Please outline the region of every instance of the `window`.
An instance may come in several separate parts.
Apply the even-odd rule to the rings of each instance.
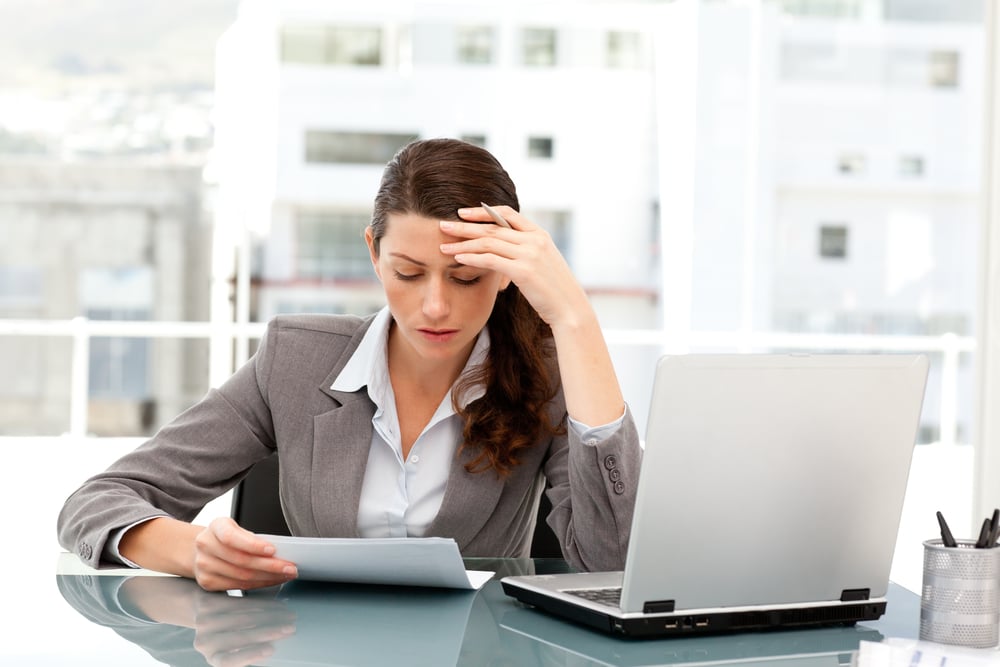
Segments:
[[[474,145],[484,148],[486,148],[486,136],[482,134],[464,134],[460,136],[461,140]]]
[[[493,62],[494,30],[491,26],[460,26],[456,28],[455,38],[458,62],[468,64],[489,64]]]
[[[839,173],[847,175],[855,175],[864,174],[866,167],[866,158],[863,154],[857,153],[844,153],[838,159],[837,166]]]
[[[281,58],[283,62],[305,64],[326,64],[325,31],[324,26],[285,26],[281,33]]]
[[[779,0],[779,4],[783,12],[790,14],[811,17],[836,18],[840,19],[860,17],[862,12],[861,0]]]
[[[523,42],[523,61],[525,65],[530,66],[550,67],[556,65],[556,53],[557,43],[556,30],[549,28],[525,28],[522,34]]]
[[[526,216],[548,232],[557,248],[568,263],[571,263],[572,235],[569,212],[558,210],[531,210]]]
[[[904,176],[911,177],[918,177],[924,175],[924,159],[918,155],[903,155],[899,161],[899,173]]]
[[[79,289],[81,309],[86,317],[96,320],[149,320],[153,317],[154,270],[147,266],[123,266],[84,269],[80,274]],[[89,393],[92,398],[141,400],[151,398],[149,371],[151,341],[147,338],[122,338],[94,337],[90,343],[89,366]]]
[[[146,338],[121,338],[95,337],[90,341],[89,384],[89,394],[91,398],[107,398],[140,400],[150,398],[149,376],[150,340]],[[151,319],[151,312],[146,309],[95,308],[86,310],[85,316],[94,320],[144,321]]]
[[[281,34],[281,56],[283,63],[376,66],[382,63],[382,30],[377,27],[353,26],[329,26],[303,25],[301,26],[283,26]]]
[[[848,231],[846,226],[838,225],[822,225],[819,230],[819,254],[821,258],[830,259],[846,259],[847,255]]]
[[[956,88],[959,82],[960,54],[955,50],[931,50],[907,44],[871,45],[853,43],[841,44],[834,42],[809,42],[787,39],[781,43],[779,59],[781,77],[790,82],[794,81],[809,84],[821,82],[844,84],[858,84],[889,88]]]
[[[370,212],[321,210],[317,211],[300,210],[295,213],[295,225],[297,241],[296,258],[296,273],[300,278],[313,279],[372,280],[374,276],[367,248],[363,240],[362,231],[370,221]]]
[[[554,152],[554,143],[552,137],[533,136],[528,138],[527,153],[529,158],[552,159]]]
[[[607,63],[609,67],[638,69],[644,66],[644,60],[640,33],[633,31],[610,31],[607,36]]]
[[[928,81],[932,87],[957,87],[959,80],[959,54],[954,51],[930,51],[928,59]]]
[[[39,267],[23,266],[0,266],[0,308],[32,307],[41,305],[43,301],[42,271]]]
[[[417,134],[371,133],[339,132],[332,131],[307,130],[305,140],[305,159],[307,163],[375,164],[382,166],[391,159],[400,148],[418,138]]]

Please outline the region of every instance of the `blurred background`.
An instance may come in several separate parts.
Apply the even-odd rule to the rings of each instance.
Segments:
[[[601,319],[627,399],[644,429],[655,359],[665,353],[712,351],[923,351],[932,364],[901,535],[897,578],[919,577],[919,541],[936,535],[933,510],[944,509],[956,534],[970,534],[976,417],[976,367],[987,77],[985,0],[757,0],[330,2],[326,0],[0,0],[0,444],[11,457],[9,491],[30,487],[36,501],[23,520],[51,543],[55,511],[74,486],[192,404],[248,358],[268,318],[287,312],[371,313],[383,305],[362,238],[382,167],[398,148],[416,138],[450,136],[481,144],[497,156],[517,183],[524,213],[549,230],[585,287]],[[227,512],[225,497],[210,511]]]

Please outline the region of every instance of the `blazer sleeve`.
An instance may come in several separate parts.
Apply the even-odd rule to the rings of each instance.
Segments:
[[[550,448],[550,455],[544,465],[548,496],[553,507],[546,521],[560,540],[564,557],[574,567],[587,571],[614,571],[623,569],[628,545],[641,459],[641,451],[638,434],[631,411],[627,408],[621,427],[606,439],[583,442],[573,428],[567,428],[567,434],[556,437]]]
[[[107,470],[90,478],[66,500],[57,521],[59,543],[92,567],[98,566],[106,542],[113,531],[141,520],[166,514],[184,521],[192,521],[207,503],[235,486],[254,463],[266,457],[275,447],[273,425],[265,391],[272,357],[272,324],[254,356],[218,389],[210,390],[204,398],[161,429],[153,438],[112,464]]]

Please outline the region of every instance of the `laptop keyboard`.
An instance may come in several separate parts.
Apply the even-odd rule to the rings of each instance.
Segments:
[[[614,607],[620,607],[621,587],[609,587],[607,588],[579,589],[573,590],[564,590],[563,592],[591,601]]]

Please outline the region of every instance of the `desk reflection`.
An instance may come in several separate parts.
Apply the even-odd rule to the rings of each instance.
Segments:
[[[609,641],[607,636],[524,607],[513,607],[500,617],[501,641],[521,657],[533,656],[524,663],[535,665],[575,665],[619,667],[651,667],[667,665],[682,667],[734,663],[742,665],[808,665],[812,667],[843,667],[852,664],[852,655],[861,640],[879,642],[885,638],[878,630],[861,625],[829,627],[803,630],[751,632],[709,636],[651,640],[617,639]]]
[[[56,576],[63,599],[90,621],[110,628],[164,664],[184,666],[240,667],[244,666],[397,665],[520,667],[634,667],[659,665],[770,664],[833,667],[847,665],[861,640],[881,641],[883,634],[864,625],[783,632],[748,633],[710,637],[636,641],[614,638],[524,607],[504,595],[498,581],[503,575],[567,571],[560,561],[476,561],[467,561],[467,568],[497,571],[496,577],[479,592],[436,589],[298,582],[237,597],[203,591],[194,581],[174,577],[74,575]]]
[[[118,635],[146,650],[154,659],[170,665],[189,666],[242,667],[248,665],[423,665],[434,666],[463,664],[518,665],[499,644],[497,613],[482,592],[443,589],[337,584],[299,581],[237,597],[204,591],[191,579],[157,576],[57,575],[57,585],[65,601],[90,621],[113,629]],[[469,567],[496,571],[498,576],[537,572],[532,561],[497,561],[478,559]],[[564,564],[554,571],[566,571]]]

